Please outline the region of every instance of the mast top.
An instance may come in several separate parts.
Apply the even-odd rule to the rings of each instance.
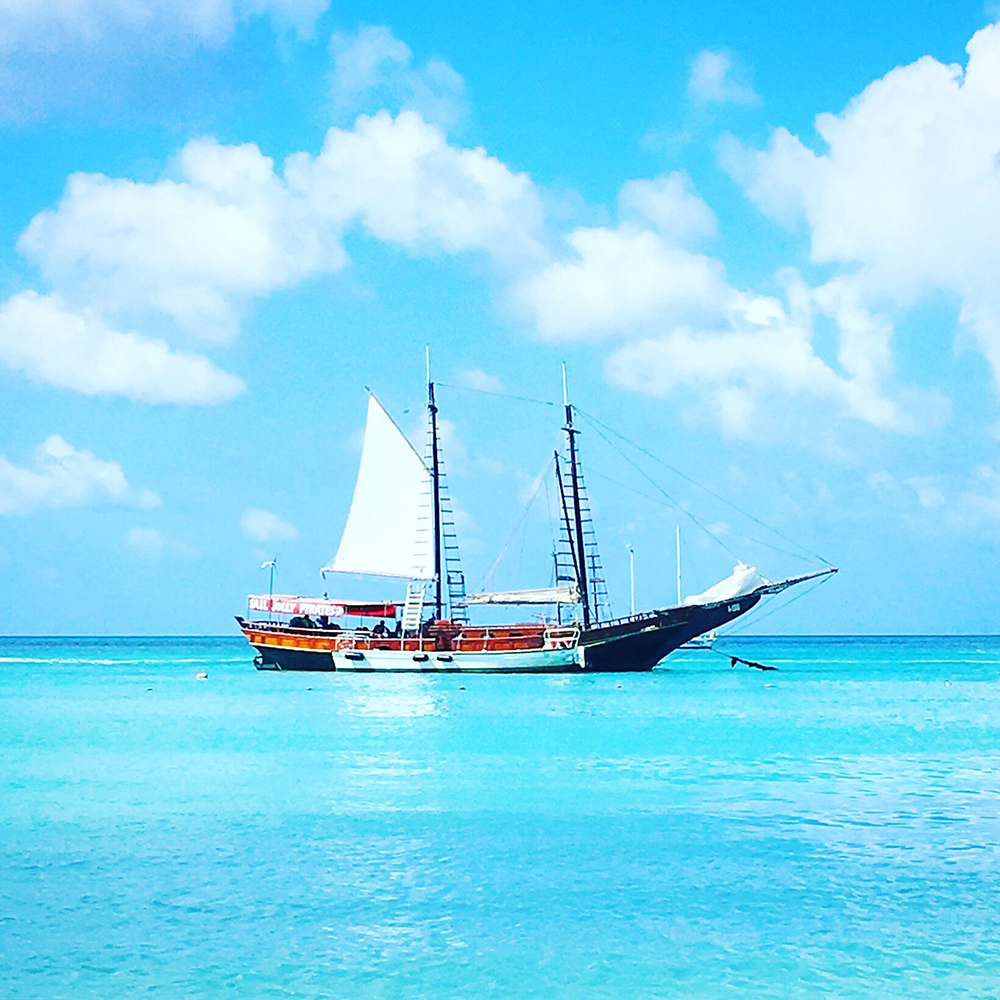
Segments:
[[[566,367],[566,363],[562,361],[562,377],[563,399],[564,406],[568,406],[567,376]]]

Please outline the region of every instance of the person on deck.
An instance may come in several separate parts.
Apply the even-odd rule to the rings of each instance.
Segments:
[[[387,630],[386,631],[385,620],[380,620],[373,630],[372,634],[380,637],[385,635]]]

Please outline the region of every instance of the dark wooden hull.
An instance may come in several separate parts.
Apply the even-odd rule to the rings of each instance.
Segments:
[[[711,631],[749,611],[759,602],[761,596],[755,594],[712,605],[676,608],[654,611],[594,626],[582,634],[580,643],[584,648],[585,670],[598,672],[650,670],[672,652],[693,638]]]

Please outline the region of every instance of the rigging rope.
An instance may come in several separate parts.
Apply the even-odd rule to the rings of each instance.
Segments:
[[[549,406],[556,406],[554,402],[495,391],[472,387],[440,382],[436,382],[435,385],[446,388],[453,389],[460,391],[478,393],[492,396],[502,398]]]
[[[487,585],[492,579],[501,561],[513,542],[517,534],[525,520],[536,498],[542,483],[547,481],[551,460],[547,459],[545,465],[534,481],[529,497],[495,560],[483,578],[482,590],[487,591]],[[522,538],[522,558],[524,540]]]
[[[784,609],[809,594],[832,578],[832,574],[819,578],[812,586],[801,591],[789,600],[776,603],[764,614],[754,617],[754,612],[766,606],[761,604],[743,619],[739,620],[739,626],[726,630],[726,626],[722,626],[721,637],[725,639],[741,633],[752,625],[756,625],[776,612]]]
[[[810,557],[828,566],[833,565],[819,555],[814,553],[786,535],[742,509],[657,456],[613,429],[579,407],[573,408],[587,419],[598,431],[602,428],[642,454],[661,465],[676,475],[700,489],[738,513],[764,528]]]
[[[602,479],[651,502],[669,509],[675,509],[693,520],[697,520],[690,512],[675,503],[669,504],[658,498],[596,471],[591,471],[589,475]],[[729,531],[733,536],[755,544],[762,545],[774,551],[796,558],[801,559],[801,555],[754,537],[729,529]],[[725,546],[717,536],[712,534],[713,540],[717,542],[739,561],[739,557]],[[706,527],[705,530],[711,533],[711,529]]]
[[[685,510],[668,492],[654,480],[624,452],[619,448],[602,432],[601,428],[595,425],[594,429],[605,441],[615,451],[669,501],[671,505],[691,519],[710,539],[719,545],[737,561],[741,561],[739,556],[731,549],[714,533],[694,515],[689,511]]]

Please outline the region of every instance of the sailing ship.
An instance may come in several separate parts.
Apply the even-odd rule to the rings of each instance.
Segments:
[[[611,617],[583,476],[574,407],[568,400],[563,368],[564,453],[553,456],[560,526],[553,587],[467,594],[443,469],[435,386],[428,373],[428,456],[423,459],[370,389],[362,454],[352,502],[338,550],[321,572],[388,578],[407,583],[403,601],[354,601],[279,595],[250,595],[248,609],[268,616],[236,620],[257,655],[254,665],[263,670],[526,673],[649,671],[675,649],[749,612],[764,598],[801,583],[837,572],[833,567],[771,583],[741,562],[727,578],[701,594],[669,607]],[[555,620],[518,621],[501,625],[472,623],[469,606],[555,607]],[[379,619],[375,627],[346,625],[349,618]]]

